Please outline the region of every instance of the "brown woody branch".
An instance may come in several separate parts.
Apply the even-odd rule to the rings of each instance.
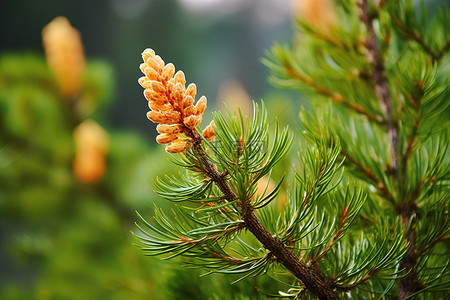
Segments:
[[[323,274],[318,274],[310,269],[304,264],[298,260],[291,251],[287,249],[283,243],[277,238],[271,235],[261,223],[249,203],[242,201],[241,204],[242,212],[242,216],[245,228],[251,232],[273,256],[297,277],[305,286],[309,291],[324,300],[329,299],[338,300],[339,298],[333,289],[331,284],[324,278]],[[189,134],[192,139],[194,150],[200,159],[205,168],[207,175],[214,181],[221,191],[227,201],[232,201],[237,198],[226,179],[208,159],[202,147],[202,139],[199,133],[194,128]]]

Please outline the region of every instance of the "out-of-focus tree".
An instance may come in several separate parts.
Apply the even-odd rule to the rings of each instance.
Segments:
[[[154,158],[150,147],[135,134],[108,131],[99,125],[105,117],[103,112],[113,93],[114,79],[112,68],[106,62],[85,60],[80,36],[65,18],[59,17],[42,30],[46,56],[34,54],[1,54],[0,62],[0,250],[2,254],[0,260],[0,299],[147,299],[155,290],[155,270],[162,268],[160,264],[141,258],[129,235],[136,206],[146,210],[148,195],[151,189],[146,179],[163,167],[164,162]]]

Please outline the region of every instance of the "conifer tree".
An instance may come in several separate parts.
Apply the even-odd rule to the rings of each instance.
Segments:
[[[279,292],[279,297],[301,299],[449,299],[450,285],[449,153],[448,149],[449,115],[448,101],[450,32],[450,15],[447,8],[437,11],[430,21],[424,8],[418,12],[410,0],[352,1],[319,1],[313,5],[328,4],[325,19],[319,14],[305,14],[298,21],[299,38],[290,46],[275,45],[264,62],[272,71],[271,81],[275,86],[302,91],[308,101],[308,108],[300,111],[300,131],[268,126],[268,114],[264,104],[254,104],[254,114],[251,121],[239,112],[215,113],[213,122],[201,133],[198,129],[206,107],[206,98],[201,97],[195,106],[196,87],[193,83],[187,87],[184,75],[149,49],[144,51],[141,69],[145,76],[139,80],[151,108],[147,118],[158,124],[158,143],[167,144],[166,151],[173,154],[173,162],[185,169],[181,174],[155,179],[157,195],[177,204],[171,213],[156,208],[152,223],[141,217],[138,236],[146,253],[171,258],[180,256],[186,264],[221,273],[241,274],[240,279],[267,274],[287,285],[286,290]],[[290,151],[299,153],[291,171],[285,168],[286,176],[278,176],[277,168]]]

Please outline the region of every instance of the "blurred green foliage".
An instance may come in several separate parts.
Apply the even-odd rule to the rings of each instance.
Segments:
[[[72,134],[74,127],[87,117],[101,119],[103,110],[113,92],[113,74],[110,66],[103,62],[92,62],[88,63],[80,98],[78,102],[84,104],[76,108],[61,98],[57,85],[43,58],[32,54],[5,54],[0,57],[0,242],[0,265],[0,299],[143,299],[155,293],[155,271],[161,269],[158,263],[141,255],[129,232],[134,219],[133,210],[137,208],[146,210],[151,190],[149,179],[155,175],[164,163],[143,139],[132,133],[109,133],[110,150],[107,157],[107,172],[98,183],[84,184],[78,181],[73,173],[74,144]]]
[[[202,276],[199,270],[178,271],[179,262],[167,262],[143,256],[130,232],[134,228],[134,209],[148,216],[152,214],[152,203],[159,200],[153,192],[151,179],[166,173],[173,166],[161,147],[153,148],[145,138],[133,132],[118,132],[107,128],[109,143],[106,172],[100,181],[88,184],[80,182],[73,173],[73,160],[75,153],[73,129],[86,118],[102,123],[114,92],[115,77],[111,65],[102,61],[88,61],[81,90],[76,103],[62,99],[57,83],[41,55],[29,53],[16,54],[1,54],[0,59],[0,266],[0,299],[16,300],[21,299],[226,299],[263,299],[265,294],[257,292],[254,286],[266,286],[251,280],[230,285],[236,278],[217,275]],[[288,109],[292,102],[284,95],[274,94],[267,96],[269,109],[274,112],[269,118],[273,123],[276,116],[286,116],[285,120],[293,120],[292,114],[296,112]],[[171,205],[163,201],[159,206],[166,207]]]

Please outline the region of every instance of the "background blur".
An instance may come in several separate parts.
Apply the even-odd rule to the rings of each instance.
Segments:
[[[141,74],[138,67],[141,62],[140,54],[147,46],[153,49],[167,62],[173,62],[178,69],[184,70],[188,82],[195,82],[199,90],[198,95],[205,94],[211,104],[215,102],[221,85],[229,81],[239,81],[252,99],[259,100],[271,89],[266,80],[269,70],[259,62],[274,41],[287,42],[292,36],[292,7],[291,0],[98,0],[63,1],[51,0],[29,1],[2,1],[0,5],[1,46],[2,52],[29,52],[42,53],[41,29],[57,16],[66,16],[74,28],[81,32],[86,57],[105,60],[113,67],[115,75],[112,103],[108,108],[107,118],[108,124],[115,127],[138,130],[148,135],[148,122],[144,116],[148,106],[142,95],[142,90],[136,83]]]
[[[212,294],[219,299],[229,299],[242,294],[253,295],[252,299],[257,299],[252,280],[230,286],[233,277],[216,275],[199,278],[200,271],[179,271],[179,262],[168,262],[146,257],[140,252],[130,231],[135,231],[136,209],[147,219],[151,219],[154,202],[165,209],[171,205],[160,201],[153,192],[152,179],[175,170],[162,146],[155,145],[155,125],[146,119],[147,103],[136,80],[140,77],[141,51],[150,46],[167,62],[172,62],[186,74],[187,82],[196,82],[199,95],[207,95],[209,108],[205,114],[204,127],[212,118],[211,112],[221,107],[217,104],[226,101],[231,108],[239,104],[246,113],[251,114],[249,99],[264,99],[273,118],[294,119],[298,111],[299,102],[291,109],[296,96],[270,87],[267,82],[268,70],[259,61],[274,42],[286,43],[293,37],[291,0],[91,0],[63,1],[51,0],[33,1],[0,1],[0,299],[208,299]],[[81,85],[75,100],[65,97],[46,61],[42,40],[42,29],[57,16],[64,16],[81,35],[86,62]],[[92,173],[77,172],[77,167]]]

